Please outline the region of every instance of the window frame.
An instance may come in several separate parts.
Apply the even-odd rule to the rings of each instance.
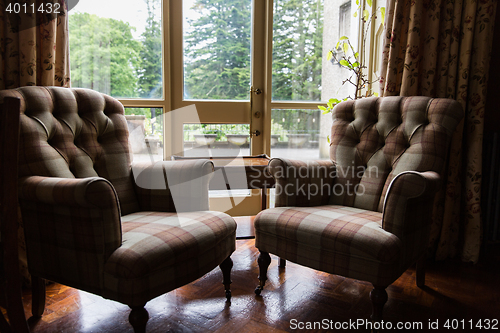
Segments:
[[[251,61],[253,66],[262,70],[252,73],[252,86],[263,90],[262,94],[253,96],[252,104],[253,110],[248,110],[247,101],[226,102],[241,104],[238,116],[224,112],[220,113],[219,105],[226,103],[225,101],[204,101],[201,108],[197,105],[201,122],[212,123],[251,123],[251,131],[259,131],[261,135],[252,137],[251,144],[251,154],[271,154],[271,113],[273,109],[317,109],[318,105],[327,106],[323,101],[272,101],[272,55],[273,33],[273,0],[253,0],[253,14],[254,18],[252,24],[253,33]],[[162,0],[162,56],[163,98],[159,99],[129,98],[117,98],[126,107],[162,108],[165,116],[164,123],[164,159],[169,159],[172,154],[178,153],[181,143],[176,142],[182,137],[182,126],[175,126],[170,116],[170,111],[198,102],[194,100],[177,100],[175,96],[182,96],[182,84],[176,81],[182,68],[174,65],[182,60],[182,34],[177,33],[182,25],[182,1],[176,0]],[[379,17],[376,23],[371,26],[370,35],[367,39],[367,45],[361,45],[364,56],[368,58],[369,77],[373,78],[379,68],[380,48],[377,42],[382,30]],[[378,1],[373,0],[372,10],[376,10]],[[254,24],[257,15],[261,24]],[[255,43],[256,39],[263,42]],[[362,26],[361,19],[358,25]]]

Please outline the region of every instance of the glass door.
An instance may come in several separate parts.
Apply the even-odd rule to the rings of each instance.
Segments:
[[[230,150],[240,155],[264,153],[273,157],[304,159],[327,159],[329,148],[328,138],[331,125],[331,114],[323,115],[318,106],[333,98],[342,99],[353,96],[353,89],[348,83],[353,73],[342,68],[337,60],[349,53],[337,44],[339,40],[348,38],[354,50],[360,50],[359,35],[362,9],[357,0],[172,0],[169,4],[169,26],[170,36],[169,49],[171,105],[172,112],[167,113],[173,145],[170,153],[183,155],[196,154],[203,145],[210,155],[227,155]],[[247,140],[240,138],[238,149],[230,141],[231,135],[248,134]],[[380,8],[374,0],[371,8]],[[337,54],[335,59],[328,54]]]
[[[184,0],[182,1],[170,1],[170,16],[171,96],[172,111],[167,114],[166,123],[172,134],[170,155],[180,155],[189,157],[212,156],[240,156],[252,154],[255,150],[252,146],[263,129],[258,129],[259,124],[253,121],[251,108],[256,108],[262,89],[251,89],[254,80],[252,60],[255,56],[253,42],[255,29],[251,29],[255,20],[254,0],[232,0],[216,1]]]

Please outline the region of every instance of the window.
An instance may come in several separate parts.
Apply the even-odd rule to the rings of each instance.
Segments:
[[[105,1],[85,0],[78,3],[70,13],[70,51],[72,86],[92,88],[117,98],[125,105],[135,160],[150,160],[169,159],[173,155],[198,156],[229,156],[267,154],[273,157],[308,159],[328,158],[331,115],[323,115],[317,106],[334,97],[346,96],[351,93],[348,86],[341,83],[348,73],[333,62],[327,61],[327,53],[333,49],[340,36],[347,35],[358,48],[359,20],[352,15],[359,9],[355,0],[202,0],[109,0]],[[371,75],[376,75],[381,31],[378,17],[377,29],[372,29],[365,48]],[[374,9],[380,7],[380,0],[372,0]]]
[[[127,118],[144,118],[144,140],[160,140],[159,147],[165,158],[175,154],[195,153],[194,132],[218,131],[209,155],[223,154],[229,143],[227,134],[247,136],[245,144],[239,147],[238,154],[267,154],[273,156],[309,158],[328,158],[328,137],[331,119],[330,115],[322,115],[317,106],[330,98],[350,95],[350,89],[341,83],[348,73],[333,62],[327,61],[327,53],[334,48],[340,36],[347,35],[353,43],[358,43],[359,19],[352,16],[358,9],[355,0],[285,0],[263,1],[241,0],[187,0],[179,1],[88,0],[80,1],[70,13],[70,49],[72,86],[94,89],[118,98],[127,108]],[[377,39],[382,31],[378,22],[365,46],[368,51],[378,49]],[[369,63],[376,72],[378,63],[376,57]],[[185,112],[183,107],[195,107],[195,112]],[[381,2],[373,0],[373,8],[380,8]],[[160,124],[158,112],[164,112],[165,117]],[[154,132],[148,132],[154,122]]]
[[[135,160],[154,160],[163,159],[163,112],[166,106],[164,102],[162,39],[162,0],[131,1],[127,6],[122,0],[86,0],[79,2],[69,13],[69,28],[71,79],[73,87],[81,87],[93,89],[120,99],[125,106],[125,112],[130,133],[130,140]]]
[[[129,141],[135,161],[151,162],[156,161],[163,160],[163,108],[125,108],[125,115],[127,122],[129,133]]]
[[[91,88],[118,98],[162,98],[163,92],[162,85],[161,0],[151,0],[135,2],[128,7],[123,6],[123,2],[119,0],[100,1],[96,0],[86,0],[79,2],[75,8],[69,12],[71,79],[73,86]]]
[[[347,3],[342,4],[339,9],[339,36],[345,36],[350,35],[351,19],[352,14],[351,13],[351,3],[349,2],[345,2]]]

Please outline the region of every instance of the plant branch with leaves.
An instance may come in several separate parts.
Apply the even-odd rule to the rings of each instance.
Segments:
[[[351,99],[357,99],[377,95],[371,88],[371,85],[379,79],[370,80],[366,72],[367,67],[361,53],[355,49],[349,37],[345,36],[341,36],[334,49],[328,52],[327,60],[332,60],[342,68],[346,69],[351,73],[348,77],[342,81],[342,85],[349,84],[354,87],[354,97],[350,95],[341,99],[333,98],[329,99],[326,107],[322,105],[317,107],[325,114],[332,112],[333,108],[339,103]],[[371,14],[366,8],[366,6],[372,7],[372,0],[364,0],[365,7],[361,8],[362,4],[357,0],[356,3],[359,6],[353,16],[356,17],[358,12],[362,12],[361,40],[362,40],[361,49],[366,44],[366,40],[369,35],[369,29],[379,10],[384,21],[385,14],[385,7],[381,7]],[[363,94],[363,89],[366,92]]]

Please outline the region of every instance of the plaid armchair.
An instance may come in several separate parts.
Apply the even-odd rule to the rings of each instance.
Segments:
[[[213,164],[207,160],[192,160],[139,165],[131,162],[127,126],[122,105],[115,99],[92,90],[49,87],[24,87],[0,92],[0,105],[7,96],[21,98],[20,110],[3,110],[3,112],[20,112],[19,185],[19,196],[24,225],[29,269],[32,276],[34,298],[33,315],[41,316],[44,309],[45,293],[43,279],[51,280],[129,305],[132,309],[129,319],[136,332],[144,332],[149,315],[144,306],[149,300],[195,280],[219,265],[222,270],[227,300],[231,296],[229,287],[232,262],[229,255],[235,250],[235,236],[236,224],[232,218],[224,213],[208,211],[208,183],[213,172]]]
[[[417,285],[424,286],[423,264],[427,247],[434,199],[446,161],[451,137],[463,115],[461,105],[454,100],[423,97],[375,97],[340,103],[334,108],[331,132],[330,161],[305,162],[282,159],[270,160],[269,169],[276,180],[276,208],[265,210],[258,214],[255,220],[256,246],[259,250],[260,284],[255,291],[259,296],[265,284],[271,253],[287,260],[318,270],[347,277],[371,282],[374,288],[370,295],[373,305],[372,320],[381,321],[383,307],[388,298],[385,288],[398,279],[406,269],[417,261]]]

